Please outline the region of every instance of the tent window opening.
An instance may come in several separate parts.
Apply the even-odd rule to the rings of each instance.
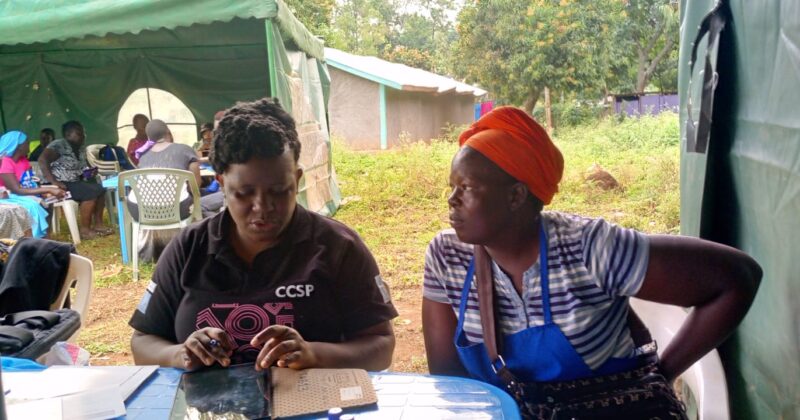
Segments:
[[[133,126],[133,117],[137,114],[143,114],[151,120],[160,119],[166,123],[173,135],[174,142],[192,146],[198,141],[198,131],[196,119],[187,106],[176,96],[169,92],[160,89],[150,88],[140,88],[131,94],[120,109],[117,122],[118,140],[118,145],[126,148],[130,139],[136,137],[136,131]]]

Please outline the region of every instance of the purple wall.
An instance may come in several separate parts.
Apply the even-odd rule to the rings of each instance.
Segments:
[[[615,97],[615,113],[619,114],[623,112],[630,116],[645,114],[655,115],[668,110],[678,113],[679,103],[679,98],[677,94],[647,94],[643,95],[620,95]]]

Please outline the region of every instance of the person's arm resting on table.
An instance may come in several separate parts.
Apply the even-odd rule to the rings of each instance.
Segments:
[[[316,368],[335,368],[352,367],[375,371],[390,367],[395,340],[390,321],[385,321],[349,335],[340,343],[314,342],[306,342],[295,329],[284,326],[273,326],[266,329],[253,338],[251,344],[256,347],[263,347],[257,359],[256,369],[264,369],[275,364],[280,367],[287,367],[295,369]]]
[[[179,236],[167,246],[159,259],[153,278],[131,320],[131,326],[135,329],[130,342],[135,364],[140,365],[155,365],[193,370],[218,363],[223,366],[228,366],[235,345],[225,331],[217,328],[205,328],[195,331],[182,343],[178,343],[175,334],[175,315],[183,294],[180,283],[179,276],[185,263],[185,254]],[[216,345],[211,344],[211,339],[216,340]],[[139,331],[147,328],[147,332]]]
[[[469,377],[460,360],[453,342],[457,322],[457,318],[450,304],[441,303],[423,297],[422,310],[422,316],[424,328],[424,336],[428,367],[431,374]]]
[[[432,374],[469,377],[460,360],[453,341],[458,321],[457,317],[445,292],[444,280],[446,276],[446,268],[443,263],[444,259],[442,254],[443,240],[441,236],[437,236],[429,245],[425,257],[425,267],[423,283],[422,321],[425,346],[429,371]]]

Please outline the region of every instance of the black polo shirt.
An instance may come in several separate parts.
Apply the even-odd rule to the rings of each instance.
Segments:
[[[390,300],[388,288],[382,279],[373,256],[357,234],[342,223],[306,210],[298,205],[291,221],[279,244],[258,254],[251,269],[237,256],[230,242],[230,230],[235,228],[227,211],[188,227],[168,245],[160,257],[151,282],[129,323],[135,329],[143,333],[156,335],[176,343],[183,343],[193,331],[206,327],[216,327],[226,330],[239,346],[232,358],[233,363],[254,361],[259,351],[248,344],[254,335],[271,325],[285,325],[295,328],[307,341],[340,342],[348,335],[396,317],[397,313]]]

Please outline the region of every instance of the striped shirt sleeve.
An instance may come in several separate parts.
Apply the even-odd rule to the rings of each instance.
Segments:
[[[646,274],[649,258],[649,241],[647,235],[631,229],[624,228],[601,219],[589,220],[584,227],[582,236],[584,261],[589,272],[593,276],[599,287],[610,296],[634,296],[640,289]]]
[[[447,295],[445,287],[446,275],[446,266],[444,258],[442,234],[438,234],[429,244],[425,256],[425,262],[423,284],[423,297],[436,302],[445,303],[449,304],[450,300]]]

